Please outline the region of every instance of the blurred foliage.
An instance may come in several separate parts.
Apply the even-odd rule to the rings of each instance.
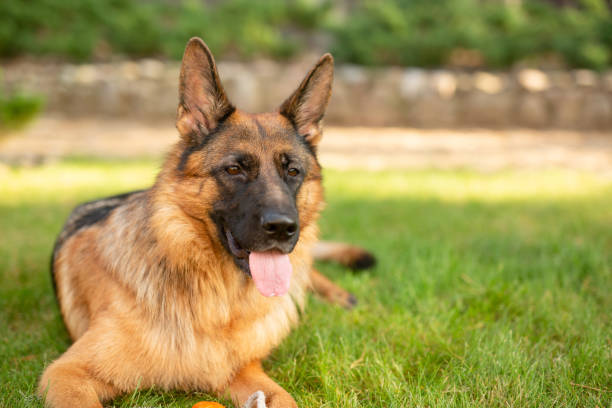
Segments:
[[[369,65],[382,63],[431,67],[454,63],[458,65],[485,65],[491,67],[505,67],[521,61],[554,59],[565,63],[570,66],[602,69],[612,64],[612,21],[609,10],[603,0],[586,0],[578,7],[557,8],[541,1],[506,2],[467,0],[410,0],[366,1],[360,3],[345,23],[334,27],[336,38],[334,53],[338,59]]]
[[[325,4],[313,4],[303,1],[285,2],[281,0],[269,0],[258,2],[247,0],[218,1],[213,4],[196,0],[175,1],[167,0],[133,1],[127,0],[1,0],[0,5],[0,57],[10,57],[25,54],[62,56],[77,60],[84,60],[112,53],[136,57],[151,56],[181,57],[187,38],[196,35],[203,37],[211,48],[218,54],[235,54],[241,57],[248,57],[258,52],[280,58],[295,54],[298,45],[292,36],[286,34],[296,28],[314,29],[329,7]]]
[[[7,92],[0,86],[0,137],[2,137],[2,131],[12,129],[18,128],[24,125],[34,118],[41,110],[43,106],[43,99],[40,97],[19,92]]]
[[[339,61],[371,65],[386,65],[390,64],[431,67],[448,65],[502,67],[525,61],[533,63],[551,62],[577,67],[603,69],[612,65],[612,18],[606,0],[575,0],[572,6],[558,7],[542,0],[505,1],[477,0],[348,0],[337,2],[329,0],[265,0],[261,1],[239,0],[215,1],[191,0],[29,0],[1,0],[0,5],[0,58],[24,55],[48,55],[75,60],[104,59],[114,55],[180,58],[187,38],[197,35],[204,39],[216,55],[237,58],[249,58],[255,55],[263,55],[279,59],[289,58],[303,50],[323,45],[331,48]]]

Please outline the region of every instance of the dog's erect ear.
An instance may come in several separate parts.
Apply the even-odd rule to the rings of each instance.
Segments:
[[[321,122],[331,95],[331,90],[333,78],[333,70],[334,66],[333,57],[329,54],[324,54],[318,62],[307,75],[298,88],[281,106],[279,110],[281,114],[290,119],[294,124],[301,135],[313,146],[318,143],[322,135]]]
[[[206,44],[200,38],[194,37],[189,40],[184,53],[179,80],[179,103],[177,114],[176,127],[183,138],[190,143],[199,143],[225,118],[233,112],[234,108],[229,101],[221,84],[213,56]]]

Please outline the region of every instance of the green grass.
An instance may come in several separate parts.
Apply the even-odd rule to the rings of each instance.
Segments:
[[[356,172],[326,171],[327,205],[321,223],[324,238],[350,241],[370,248],[380,257],[377,268],[357,275],[332,265],[320,265],[321,270],[358,296],[361,304],[350,313],[312,297],[298,329],[264,362],[268,373],[295,397],[300,407],[407,407],[484,406],[515,407],[612,406],[612,180],[592,174],[561,170],[545,172],[509,171],[492,174],[433,171]],[[72,206],[81,201],[150,184],[159,164],[151,162],[93,162],[72,160],[37,168],[0,169],[0,407],[41,407],[33,394],[36,382],[44,367],[70,345],[52,293],[48,270],[49,256],[54,238]],[[118,407],[190,407],[195,401],[214,398],[202,393],[185,394],[143,390],[113,401]]]

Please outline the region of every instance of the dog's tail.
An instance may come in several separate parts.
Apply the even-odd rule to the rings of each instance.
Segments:
[[[374,255],[365,249],[345,243],[337,242],[321,241],[315,245],[313,253],[315,260],[330,261],[336,262],[353,270],[360,270],[372,267],[376,264],[376,259]]]

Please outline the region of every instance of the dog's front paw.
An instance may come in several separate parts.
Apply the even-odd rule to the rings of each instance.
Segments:
[[[244,408],[267,408],[265,400],[265,396],[263,392],[261,391],[257,391],[251,395],[246,402],[243,407]]]
[[[284,396],[275,394],[268,398],[268,405],[266,402],[266,397],[263,391],[257,391],[249,397],[245,404],[244,404],[243,408],[298,408],[294,401],[287,393],[287,398]]]

